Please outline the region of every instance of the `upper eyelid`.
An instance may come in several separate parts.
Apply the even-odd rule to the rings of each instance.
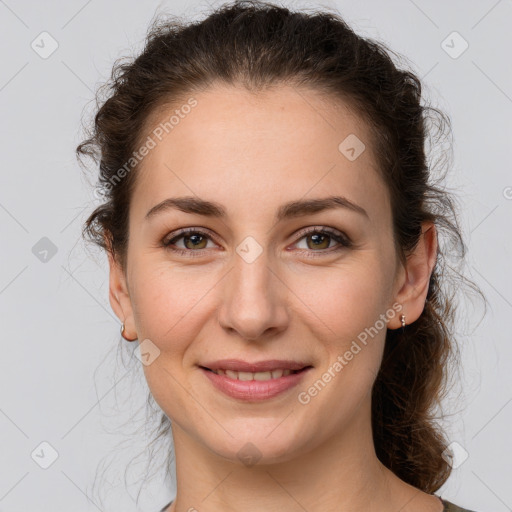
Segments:
[[[302,228],[294,233],[294,236],[299,236],[302,238],[303,236],[317,232],[322,233],[335,234],[341,237],[349,239],[348,235],[347,235],[342,231],[338,229],[327,226],[313,225],[315,226],[311,226],[304,228]]]
[[[214,236],[211,232],[204,228],[187,227],[185,228],[179,229],[177,233],[173,233],[170,238],[167,234],[163,239],[166,244],[171,242],[171,241],[179,239],[188,234],[192,233],[192,234],[196,233],[208,236],[214,241],[218,243],[215,234]]]

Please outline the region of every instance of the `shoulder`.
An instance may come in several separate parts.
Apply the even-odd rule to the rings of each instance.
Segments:
[[[469,509],[463,508],[445,499],[442,499],[444,506],[443,512],[477,512]]]

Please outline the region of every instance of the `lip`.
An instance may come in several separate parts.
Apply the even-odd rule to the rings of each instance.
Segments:
[[[233,398],[250,402],[259,402],[273,398],[298,385],[309,371],[313,369],[311,365],[298,372],[277,378],[264,381],[255,380],[245,381],[230,378],[224,375],[220,375],[203,367],[199,367],[203,373],[210,381],[216,389]]]
[[[255,373],[260,372],[269,371],[277,369],[281,369],[300,370],[311,365],[310,363],[302,361],[282,360],[274,359],[250,363],[242,360],[234,359],[225,359],[209,362],[205,362],[199,366],[212,370],[227,369],[235,371],[242,371]]]

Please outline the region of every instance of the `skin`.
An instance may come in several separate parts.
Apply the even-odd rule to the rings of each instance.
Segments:
[[[440,500],[403,482],[377,460],[371,433],[371,389],[382,359],[386,326],[307,404],[301,404],[296,396],[317,381],[362,332],[398,303],[403,309],[387,321],[387,329],[399,328],[402,311],[408,324],[418,319],[424,307],[430,275],[435,263],[437,244],[435,226],[425,223],[421,240],[403,268],[393,248],[391,209],[387,188],[376,172],[367,126],[342,103],[327,99],[314,91],[283,86],[255,94],[240,88],[217,85],[194,96],[199,104],[143,159],[130,207],[127,265],[123,270],[110,254],[110,303],[125,326],[125,336],[142,342],[148,338],[161,354],[143,369],[152,395],[172,422],[177,474],[177,497],[169,509],[173,512],[195,510],[203,512],[318,511],[441,512]],[[216,390],[197,365],[205,361],[225,358],[259,361],[273,358],[309,361],[314,367],[297,387],[262,403],[246,402],[229,397]],[[275,223],[274,216],[279,206],[288,201],[323,197],[341,194],[365,209],[369,218],[348,209],[331,209]],[[225,220],[171,209],[144,221],[147,210],[168,197],[192,196],[221,203],[228,213]],[[181,227],[198,227],[212,236],[195,238],[199,248],[182,236],[173,246],[190,252],[182,256],[160,245]],[[316,243],[312,235],[297,234],[301,228],[329,227],[347,235],[354,245],[346,248],[327,235]],[[352,162],[338,150],[338,145],[351,133],[366,143],[366,150]],[[256,239],[263,252],[249,264],[235,250],[248,235]],[[256,465],[245,466],[236,453],[250,441],[262,455]],[[175,106],[158,120],[169,119]]]

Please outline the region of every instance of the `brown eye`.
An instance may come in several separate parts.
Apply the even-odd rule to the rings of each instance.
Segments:
[[[206,237],[203,236],[199,234],[194,234],[190,235],[187,235],[180,237],[184,239],[184,245],[189,249],[201,249],[205,248],[205,245]]]
[[[207,248],[208,243],[211,239],[210,235],[202,231],[195,229],[189,229],[187,230],[183,230],[176,236],[171,239],[167,238],[162,241],[162,246],[172,251],[180,253],[185,253],[198,252]],[[180,246],[181,240],[183,240],[183,245]]]
[[[302,240],[306,240],[305,247],[298,246],[298,249],[305,251],[307,253],[319,253],[318,256],[325,254],[330,254],[337,251],[351,247],[352,243],[348,237],[342,233],[328,228],[316,229],[300,232],[301,237],[296,244],[297,246]]]
[[[330,242],[333,239],[329,235],[316,233],[308,235],[304,238],[311,240],[311,244],[308,244],[308,248],[313,249],[325,249],[329,248]]]

